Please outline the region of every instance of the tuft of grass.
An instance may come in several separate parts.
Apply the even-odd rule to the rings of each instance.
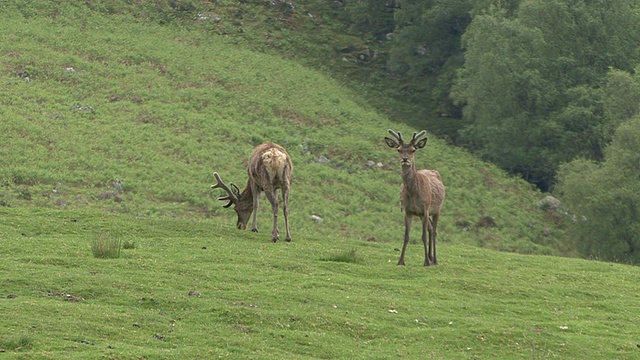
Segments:
[[[12,338],[0,340],[0,352],[9,351],[14,351],[27,350],[31,348],[33,344],[32,339],[26,336],[21,336],[16,339]]]
[[[120,236],[118,232],[108,231],[98,233],[93,239],[91,245],[93,255],[95,258],[108,259],[112,259],[119,258],[123,244]]]
[[[361,262],[357,254],[355,248],[348,251],[344,251],[331,255],[320,258],[321,261],[335,262],[352,263],[356,263]]]
[[[131,241],[124,241],[122,245],[122,248],[125,249],[135,249],[136,247],[136,246],[135,242]]]

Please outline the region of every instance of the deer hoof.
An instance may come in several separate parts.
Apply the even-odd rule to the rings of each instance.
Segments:
[[[277,242],[278,238],[274,238],[276,237],[272,238],[272,242],[275,243]]]
[[[257,234],[258,230],[257,228],[252,228],[251,232],[252,230],[252,232],[256,232]]]

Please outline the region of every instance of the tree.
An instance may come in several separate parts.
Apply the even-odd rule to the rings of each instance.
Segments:
[[[608,123],[612,125],[613,129],[606,129],[611,133],[623,121],[631,118],[640,113],[640,77],[634,76],[628,72],[617,70],[613,70],[609,72],[606,83],[603,90],[605,94],[604,116],[608,119]]]
[[[451,96],[463,109],[464,118],[471,124],[461,131],[470,148],[483,157],[514,173],[518,173],[544,190],[552,184],[558,165],[579,156],[602,161],[602,150],[611,139],[613,119],[605,115],[603,86],[610,68],[630,71],[640,58],[636,49],[640,38],[640,13],[636,4],[627,0],[593,1],[559,0],[524,0],[516,11],[495,7],[474,17],[462,39],[465,51],[465,63],[458,76]]]
[[[464,106],[463,116],[471,123],[462,133],[467,146],[483,157],[510,171],[521,173],[530,181],[535,181],[550,164],[548,146],[557,142],[557,126],[546,119],[545,115],[556,106],[560,91],[552,81],[545,67],[545,41],[542,33],[538,28],[525,27],[516,19],[508,19],[501,10],[494,13],[476,16],[463,37],[463,45],[466,50],[464,66],[453,89],[452,96],[457,103]]]
[[[601,164],[588,160],[580,159],[564,165],[559,168],[557,191],[570,214],[573,214],[572,234],[577,248],[584,257],[635,264],[640,264],[640,116],[637,116],[621,125],[616,131],[612,142],[605,152],[605,161]]]

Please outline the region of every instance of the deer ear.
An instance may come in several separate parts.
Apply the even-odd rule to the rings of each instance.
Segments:
[[[239,198],[240,196],[240,191],[239,189],[235,184],[231,183],[230,184],[232,188],[232,190],[236,196],[237,197]]]
[[[385,141],[388,146],[392,148],[398,148],[399,144],[394,140],[390,138],[386,137],[385,136]]]
[[[415,146],[417,148],[422,148],[427,145],[428,138],[424,138],[419,141],[418,142]]]

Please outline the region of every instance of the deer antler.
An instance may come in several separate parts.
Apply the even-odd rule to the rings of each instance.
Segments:
[[[220,200],[228,200],[228,203],[222,207],[226,208],[230,207],[232,204],[236,204],[239,198],[240,191],[237,186],[230,182],[231,188],[226,185],[222,180],[217,172],[214,172],[214,177],[217,183],[215,185],[211,185],[211,189],[220,188],[226,191],[228,195],[217,198]]]
[[[414,132],[411,142],[411,143],[415,144],[418,139],[426,134],[426,130],[422,130],[422,131],[418,133]]]
[[[400,132],[396,132],[390,129],[387,131],[398,140],[398,142],[402,144],[403,142],[402,136]]]

